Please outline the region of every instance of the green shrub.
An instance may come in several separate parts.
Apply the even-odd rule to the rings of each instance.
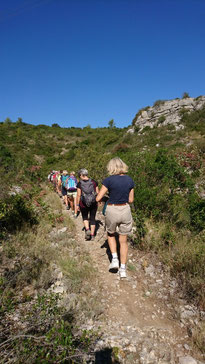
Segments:
[[[52,127],[56,128],[60,128],[60,127],[57,123],[53,123],[52,126]]]
[[[196,231],[199,232],[205,229],[205,200],[200,199],[198,195],[195,193],[194,193],[189,196],[189,210],[191,222],[191,228]]]
[[[152,128],[150,126],[146,126],[143,128],[143,132],[146,132],[150,130]]]
[[[134,128],[134,130],[136,134],[140,131],[140,127],[135,125]]]
[[[73,158],[75,157],[75,150],[74,149],[70,149],[70,151],[69,152],[65,154],[65,158],[69,161],[74,159]]]
[[[140,211],[147,217],[153,216],[157,219],[165,219],[170,220],[177,224],[188,225],[190,219],[185,216],[185,212],[179,216],[179,212],[177,209],[177,200],[182,200],[181,205],[185,204],[185,200],[187,201],[186,190],[192,191],[193,187],[193,183],[182,167],[176,161],[173,156],[169,156],[166,150],[160,150],[154,155],[146,152],[143,157],[138,157],[132,158],[132,169],[131,174],[135,182],[135,199],[134,204],[136,211]],[[179,189],[181,195],[176,195],[175,190]]]
[[[36,363],[74,363],[73,358],[75,358],[75,363],[85,363],[84,359],[85,353],[89,351],[91,345],[97,337],[91,332],[84,330],[80,333],[74,335],[77,329],[72,312],[67,312],[60,307],[58,303],[60,299],[58,295],[50,294],[51,295],[39,295],[35,301],[30,304],[26,319],[30,324],[30,329],[27,334],[14,336],[8,343],[3,341],[1,345],[4,350],[2,353],[2,359],[7,358],[9,353],[10,359],[18,360],[19,363],[27,362]]]
[[[202,134],[203,136],[205,133],[205,105],[204,107],[198,110],[188,113],[187,112],[183,115],[181,120],[186,127],[188,131],[196,131]]]
[[[162,100],[158,99],[160,100],[156,100],[153,105],[153,107],[158,107],[164,104],[167,100]]]
[[[158,124],[162,124],[166,119],[167,118],[163,115],[161,116],[160,116],[158,120]]]
[[[182,99],[190,98],[189,93],[185,92],[184,92],[182,96]]]
[[[37,222],[37,220],[34,212],[32,208],[32,207],[27,204],[26,203],[22,196],[18,195],[14,195],[16,196],[11,196],[2,201],[0,201],[0,231],[6,230],[9,231],[16,231],[14,230],[19,229],[23,226],[22,225],[26,223],[31,225]]]
[[[186,116],[187,116],[188,112],[189,111],[185,108],[183,108],[179,110],[179,116],[182,118]]]

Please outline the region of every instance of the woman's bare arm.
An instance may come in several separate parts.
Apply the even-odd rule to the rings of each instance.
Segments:
[[[134,189],[131,189],[129,193],[129,203],[132,203],[134,200]]]
[[[102,197],[105,195],[108,190],[103,184],[96,198],[97,203],[98,202],[101,201]]]
[[[77,188],[77,196],[76,203],[78,206],[80,201],[81,195],[81,189],[79,188]]]

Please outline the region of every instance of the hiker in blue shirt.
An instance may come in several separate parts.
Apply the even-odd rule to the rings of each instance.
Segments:
[[[77,187],[78,181],[76,177],[75,176],[75,172],[73,171],[71,171],[69,176],[66,182],[67,183],[66,185],[67,191],[68,201],[70,204],[71,210],[74,215],[75,218],[77,218],[77,206],[76,202],[77,196]]]
[[[61,188],[63,199],[64,204],[66,205],[66,209],[69,210],[70,208],[70,206],[68,202],[67,191],[66,186],[66,182],[69,176],[67,170],[63,170],[63,173],[61,177]]]
[[[120,278],[126,278],[126,266],[128,254],[128,249],[127,236],[132,230],[132,219],[131,210],[129,204],[134,201],[134,183],[131,177],[127,176],[128,167],[120,158],[116,157],[116,158],[111,159],[107,166],[107,169],[110,176],[106,178],[102,181],[102,186],[96,200],[98,203],[108,191],[109,193],[109,198],[105,214],[105,220],[108,237],[108,242],[112,256],[112,260],[109,267],[110,270],[119,269]],[[120,254],[120,270],[119,267],[119,262],[117,254],[117,247],[115,235],[117,228],[119,232]]]

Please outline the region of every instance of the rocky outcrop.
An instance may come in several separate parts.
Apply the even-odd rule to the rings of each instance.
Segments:
[[[133,121],[133,127],[128,130],[128,132],[133,133],[137,128],[140,133],[146,126],[152,128],[155,126],[167,125],[170,124],[174,125],[176,129],[182,129],[184,128],[183,124],[180,124],[181,119],[184,112],[190,112],[202,108],[205,104],[205,96],[199,96],[201,97],[194,98],[186,97],[188,98],[170,100],[168,101],[160,100],[156,101],[153,107],[147,107],[138,111]]]

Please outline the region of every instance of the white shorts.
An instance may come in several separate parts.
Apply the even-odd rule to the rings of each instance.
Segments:
[[[70,197],[76,198],[77,196],[77,191],[73,191],[75,192],[67,192],[67,195]]]

